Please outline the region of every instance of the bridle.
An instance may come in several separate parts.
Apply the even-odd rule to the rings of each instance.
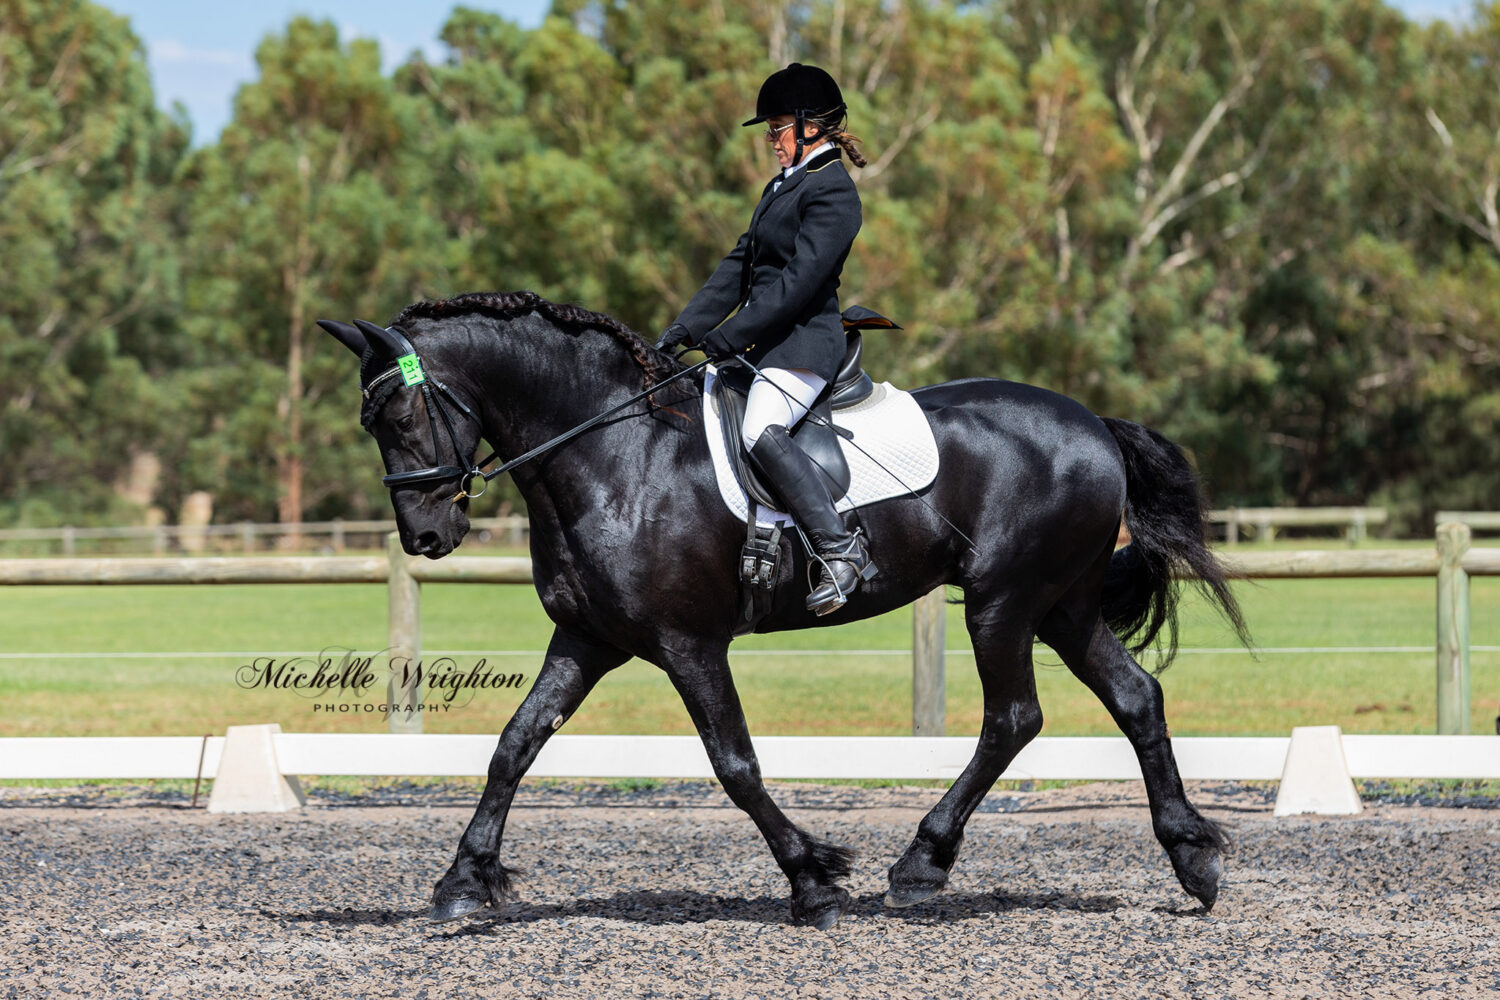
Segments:
[[[445,398],[476,424],[481,423],[469,407],[440,381],[428,373],[414,347],[398,328],[384,328],[399,354],[395,358],[392,366],[373,378],[362,389],[365,398],[377,413],[385,400],[376,401],[372,390],[387,380],[399,377],[405,387],[421,386],[433,440],[434,458],[431,466],[382,476],[382,484],[392,490],[457,479],[462,485],[450,502],[482,496],[489,481],[589,430],[621,410],[662,389],[671,383],[710,364],[707,359],[673,374],[660,382],[521,455],[487,472],[483,467],[500,458],[498,450],[466,468],[459,465],[442,465],[442,450],[437,431],[440,417],[457,462],[463,462],[453,422],[444,403]],[[482,486],[478,494],[470,491],[474,478],[480,478]],[[373,412],[366,418],[373,420]]]
[[[394,360],[393,366],[372,379],[361,389],[366,400],[373,400],[376,388],[389,379],[400,378],[405,387],[420,386],[426,407],[433,444],[434,458],[430,467],[389,474],[382,477],[382,484],[392,490],[456,479],[463,485],[452,501],[483,495],[484,487],[477,493],[470,493],[471,482],[478,475],[486,485],[490,477],[483,472],[481,467],[498,457],[498,451],[466,468],[459,465],[442,465],[442,447],[438,433],[438,421],[440,417],[456,460],[462,462],[453,420],[443,400],[450,402],[472,421],[479,423],[471,409],[442,382],[428,373],[414,347],[398,328],[385,328],[400,352]]]

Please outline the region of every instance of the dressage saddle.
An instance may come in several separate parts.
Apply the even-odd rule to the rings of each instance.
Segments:
[[[862,329],[900,329],[892,321],[864,307],[853,306],[842,313],[847,343],[845,356],[835,380],[820,394],[809,414],[789,435],[822,472],[835,503],[847,493],[852,476],[838,439],[839,435],[852,436],[849,431],[835,427],[834,412],[866,401],[875,390],[875,385],[862,366]],[[753,500],[767,507],[780,510],[782,502],[756,472],[743,445],[740,430],[753,373],[736,364],[717,371],[713,395],[735,476]]]

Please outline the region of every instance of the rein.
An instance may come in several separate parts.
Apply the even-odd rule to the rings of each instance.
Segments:
[[[469,407],[441,382],[428,376],[415,349],[399,330],[387,328],[406,352],[396,359],[394,366],[374,378],[362,389],[366,398],[371,398],[371,391],[381,382],[399,375],[407,387],[421,386],[428,412],[434,447],[434,459],[431,467],[386,475],[381,479],[384,486],[394,489],[457,478],[463,482],[460,489],[451,499],[451,503],[484,495],[484,486],[476,493],[470,491],[474,479],[479,478],[483,484],[581,435],[622,410],[709,364],[707,359],[673,374],[662,381],[496,468],[486,471],[482,468],[501,457],[497,449],[467,468],[453,465],[440,465],[441,457],[434,409],[441,418],[454,454],[462,462],[452,420],[441,400],[445,397],[476,423],[480,423]]]
[[[707,359],[668,377],[661,382],[633,396],[612,408],[563,433],[490,471],[481,471],[483,466],[500,457],[497,450],[473,466],[470,474],[480,476],[485,483],[494,478],[580,435],[627,407],[649,396],[675,381],[704,367],[711,362]],[[476,496],[481,494],[469,494],[466,489],[453,499],[456,500],[468,496]]]

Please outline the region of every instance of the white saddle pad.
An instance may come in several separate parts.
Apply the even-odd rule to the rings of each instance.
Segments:
[[[835,504],[841,512],[924,488],[934,480],[938,467],[937,443],[925,415],[910,393],[880,382],[865,401],[833,413],[834,424],[853,433],[853,441],[841,437],[839,442],[851,470],[851,485],[846,495]],[[731,513],[742,522],[748,517],[750,499],[735,478],[712,390],[715,379],[715,368],[708,366],[704,394],[704,424],[721,496]],[[768,526],[794,519],[789,515],[757,504],[757,523]]]

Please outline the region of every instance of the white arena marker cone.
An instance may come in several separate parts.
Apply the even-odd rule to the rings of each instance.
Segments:
[[[1362,805],[1350,775],[1342,744],[1341,729],[1337,726],[1295,727],[1292,732],[1274,810],[1276,817],[1310,813],[1325,815],[1352,815],[1362,812]]]
[[[273,737],[281,731],[278,723],[259,725],[229,726],[219,768],[215,778],[208,807],[209,813],[247,813],[292,811],[306,804],[297,777],[284,775],[279,770]]]

